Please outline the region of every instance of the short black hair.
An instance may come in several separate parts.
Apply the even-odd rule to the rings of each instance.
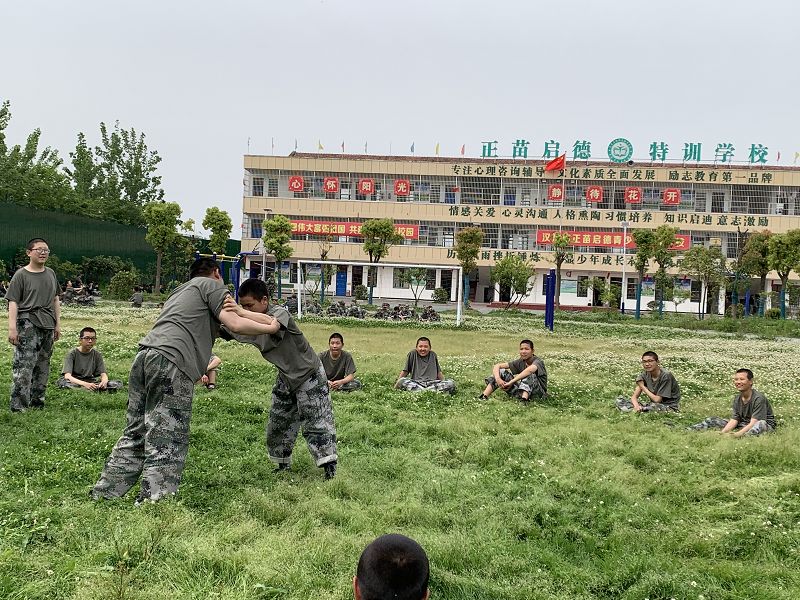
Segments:
[[[533,351],[534,347],[534,346],[533,342],[529,339],[523,339],[520,343],[520,345],[527,344]]]
[[[337,338],[341,341],[342,345],[344,344],[343,337],[341,333],[335,332],[329,336],[329,343],[332,339]]]
[[[657,354],[653,351],[647,351],[643,353],[642,358],[649,357],[653,358],[657,363],[659,360],[659,358]]]
[[[244,281],[240,286],[238,292],[239,297],[247,296],[252,297],[256,300],[260,300],[265,297],[269,297],[269,290],[267,284],[261,280],[256,278],[252,278]]]
[[[362,600],[382,600],[390,598],[396,600],[421,600],[425,597],[428,587],[430,570],[428,558],[424,550],[416,541],[399,534],[388,534],[379,537],[367,546],[363,552],[358,563],[356,576]]]
[[[432,348],[432,344],[429,338],[423,336],[418,338],[415,344],[415,346],[419,344],[422,341],[427,341],[430,347],[431,346]]]
[[[752,370],[745,368],[741,368],[736,371],[736,374],[743,373],[747,375],[747,380],[752,380],[754,377]]]
[[[31,239],[27,242],[26,249],[28,250],[32,250],[34,245],[39,242],[42,242],[48,245],[49,248],[49,244],[45,239],[38,237],[36,237]]]
[[[196,259],[190,268],[190,279],[200,276],[208,276],[213,275],[214,272],[219,270],[219,265],[216,260],[206,257],[203,257]]]
[[[91,327],[85,327],[80,331],[79,336],[79,338],[82,338],[86,332],[94,333],[96,336],[96,330]]]

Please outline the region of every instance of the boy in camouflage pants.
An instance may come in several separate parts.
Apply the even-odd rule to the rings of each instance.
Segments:
[[[395,384],[395,388],[407,391],[433,391],[452,394],[456,394],[456,385],[453,379],[445,379],[440,367],[436,353],[431,350],[432,345],[430,339],[425,336],[418,338],[414,349],[408,353],[406,363]]]
[[[26,251],[30,264],[17,270],[12,278],[5,296],[8,302],[8,340],[15,347],[12,365],[12,384],[10,394],[10,411],[22,412],[32,408],[43,409],[45,393],[49,374],[49,366],[54,342],[60,338],[60,304],[58,296],[60,289],[54,272],[45,265],[50,253],[48,243],[43,238],[32,238],[27,245]]]
[[[240,335],[223,326],[221,337],[255,345],[259,349],[264,359],[276,366],[278,372],[272,392],[272,401],[266,437],[270,459],[278,465],[276,470],[281,471],[290,469],[293,448],[301,426],[310,452],[317,466],[323,468],[325,480],[335,477],[338,458],[335,426],[326,373],[320,360],[287,310],[280,306],[269,306],[269,290],[265,282],[250,278],[239,287],[240,306],[236,307],[238,315],[267,325],[269,331],[258,336]]]
[[[257,335],[266,331],[266,327],[251,320],[238,317],[234,311],[223,308],[229,293],[222,280],[217,262],[207,257],[195,261],[190,270],[190,281],[176,288],[168,298],[150,333],[142,339],[130,372],[126,427],[106,462],[99,479],[89,494],[93,499],[122,497],[134,485],[141,474],[142,482],[136,505],[148,500],[155,501],[177,493],[189,446],[189,428],[195,383],[205,371],[220,324],[237,333]]]

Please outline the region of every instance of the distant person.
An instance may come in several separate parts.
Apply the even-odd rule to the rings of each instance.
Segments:
[[[638,412],[663,412],[678,411],[681,397],[680,387],[672,372],[661,368],[658,355],[652,351],[647,351],[642,356],[641,362],[644,370],[636,379],[635,388],[631,398],[627,399],[623,396],[618,397],[616,403],[618,408],[625,412],[633,411]],[[648,399],[639,402],[643,396]]]
[[[138,286],[135,286],[133,294],[130,298],[131,306],[137,308],[141,308],[143,304],[143,295],[142,288]]]
[[[127,425],[106,462],[99,479],[90,492],[92,499],[117,498],[125,495],[141,476],[142,482],[136,503],[159,500],[177,493],[189,446],[189,430],[195,382],[200,379],[208,364],[213,344],[222,323],[232,332],[255,335],[266,332],[269,328],[249,319],[242,319],[234,311],[223,308],[229,292],[222,279],[218,264],[210,258],[199,258],[190,267],[190,281],[178,286],[169,296],[151,331],[139,343],[140,349],[133,362],[128,381]]]
[[[428,391],[447,392],[454,395],[456,389],[455,382],[451,379],[445,379],[440,367],[436,353],[431,350],[431,341],[426,337],[419,337],[416,343],[415,349],[408,353],[406,363],[394,387],[407,391]]]
[[[205,372],[201,378],[200,383],[205,386],[209,390],[214,390],[216,387],[218,370],[222,363],[221,359],[216,355],[212,355]]]
[[[320,359],[325,370],[329,386],[331,390],[347,392],[358,390],[362,388],[361,382],[355,378],[356,367],[351,354],[343,349],[344,344],[342,333],[333,333],[329,338],[329,349],[319,354]]]
[[[776,427],[776,422],[771,404],[763,393],[754,388],[754,375],[750,369],[738,369],[733,378],[734,385],[738,392],[733,398],[732,411],[732,417],[728,419],[717,417],[710,417],[701,422],[689,427],[690,430],[703,430],[713,428],[720,428],[723,435],[729,433],[736,437],[751,435],[755,436],[774,431]]]
[[[12,383],[10,397],[10,411],[15,412],[25,411],[31,408],[43,409],[53,345],[61,335],[59,293],[60,289],[55,273],[45,265],[50,253],[49,246],[43,238],[33,238],[27,243],[26,252],[30,263],[14,273],[6,294],[8,305],[8,340],[15,347],[12,365]]]
[[[428,600],[430,593],[429,589],[430,567],[428,558],[423,548],[415,540],[399,534],[387,534],[379,537],[367,546],[362,553],[357,566],[356,574],[352,581],[355,600]]]
[[[79,346],[69,351],[65,357],[61,376],[56,385],[61,388],[81,389],[99,392],[105,391],[114,392],[123,387],[121,381],[110,381],[106,369],[102,355],[96,348],[97,336],[95,329],[85,326],[79,333]]]
[[[481,400],[486,400],[499,386],[510,396],[517,397],[523,402],[527,402],[532,398],[545,398],[547,393],[547,372],[542,359],[535,355],[533,341],[524,338],[519,345],[519,358],[511,361],[494,364],[492,376],[485,379],[487,386],[479,398]]]

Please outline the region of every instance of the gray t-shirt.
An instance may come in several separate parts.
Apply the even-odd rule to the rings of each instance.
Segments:
[[[742,402],[741,394],[738,394],[734,397],[732,407],[732,418],[738,422],[740,426],[746,426],[752,418],[766,421],[773,429],[777,426],[771,405],[764,394],[752,388],[752,394],[750,400],[746,403]]]
[[[336,381],[356,372],[356,367],[352,356],[349,352],[342,350],[338,359],[334,360],[331,356],[330,350],[319,353],[319,357],[325,369],[327,379],[330,381]]]
[[[43,272],[30,272],[24,268],[18,269],[13,276],[6,294],[6,300],[17,302],[18,310],[18,319],[29,319],[33,325],[43,329],[55,329],[55,320],[54,300],[60,291],[56,276],[52,269],[46,266]]]
[[[270,335],[266,334],[255,336],[235,334],[222,327],[221,336],[225,339],[234,339],[240,342],[251,344],[257,347],[265,359],[274,365],[279,370],[279,375],[290,390],[294,391],[314,373],[319,369],[321,363],[319,358],[312,348],[288,311],[281,306],[270,306],[266,314],[276,318],[280,324],[280,329],[277,333]]]
[[[62,375],[69,373],[74,377],[87,381],[100,377],[102,373],[107,372],[102,355],[99,351],[93,348],[86,354],[82,353],[78,348],[73,348],[65,357],[62,371]]]
[[[679,410],[680,394],[680,388],[678,382],[670,371],[662,369],[659,376],[655,381],[648,372],[644,371],[637,377],[636,382],[644,381],[646,388],[654,394],[662,397],[661,403],[666,406],[675,410]]]
[[[408,372],[408,377],[415,381],[424,382],[437,381],[440,369],[436,353],[431,350],[425,358],[419,355],[415,349],[408,353],[406,364],[403,370]]]
[[[218,316],[229,291],[221,281],[206,276],[198,276],[176,288],[167,299],[159,316],[151,331],[139,342],[140,347],[155,349],[173,363],[183,373],[193,381],[197,381],[205,373],[211,354],[213,343],[219,332]]]
[[[547,382],[548,378],[546,368],[541,358],[534,356],[531,365],[529,365],[521,358],[509,361],[509,369],[512,374],[516,375],[520,373],[530,366],[536,363],[537,370],[534,374],[537,378],[543,390],[547,391]]]

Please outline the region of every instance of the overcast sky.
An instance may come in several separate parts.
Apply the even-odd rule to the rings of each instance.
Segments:
[[[800,146],[796,26],[800,21],[800,3],[793,1],[572,1],[379,0],[141,1],[136,2],[4,0],[0,7],[0,98],[12,101],[11,143],[22,143],[32,128],[42,128],[42,144],[56,147],[66,161],[80,130],[96,145],[101,120],[145,132],[149,148],[159,151],[165,195],[199,223],[207,207],[216,205],[232,214],[235,238],[240,236],[243,154],[267,154],[285,155],[293,150],[316,151],[319,139],[328,151],[363,152],[365,141],[373,154],[408,154],[413,142],[417,156],[432,155],[438,141],[442,156],[457,156],[463,143],[468,156],[480,156],[482,140],[498,140],[499,155],[510,155],[514,139],[530,140],[529,158],[540,157],[546,140],[557,139],[567,151],[577,139],[591,141],[593,157],[603,159],[610,140],[624,136],[634,144],[636,157],[646,157],[651,141],[666,141],[672,158],[678,158],[685,142],[702,142],[704,159],[712,160],[716,143],[733,142],[737,160],[746,160],[750,143],[767,145],[771,164],[780,150],[780,165],[791,165]]]

